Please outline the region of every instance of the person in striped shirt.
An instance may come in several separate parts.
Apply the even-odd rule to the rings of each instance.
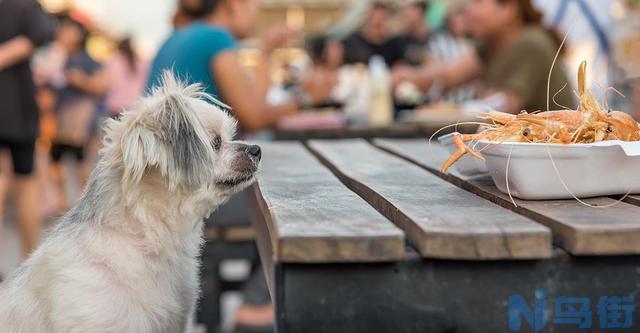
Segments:
[[[447,15],[445,27],[435,30],[431,30],[425,18],[428,8],[428,3],[424,1],[415,1],[405,6],[401,13],[405,27],[405,33],[401,37],[404,50],[403,52],[404,64],[411,66],[445,64],[456,60],[472,51],[472,44],[466,37],[463,13],[461,6],[451,6]],[[454,103],[462,103],[475,97],[475,90],[472,84],[467,84],[446,92],[437,90],[439,85],[435,84],[426,96],[427,100],[435,98]]]

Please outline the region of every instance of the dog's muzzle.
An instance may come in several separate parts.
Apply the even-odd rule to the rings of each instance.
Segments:
[[[248,145],[244,143],[237,143],[233,146],[236,151],[236,156],[232,164],[231,169],[233,172],[231,177],[216,181],[220,185],[229,187],[236,186],[252,180],[258,168],[261,158],[261,148],[256,145]]]

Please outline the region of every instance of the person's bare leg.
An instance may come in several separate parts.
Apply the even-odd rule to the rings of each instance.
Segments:
[[[61,162],[52,162],[51,167],[51,175],[53,183],[57,196],[56,209],[58,213],[66,212],[67,208],[67,196],[65,186],[65,175],[66,171]]]
[[[35,175],[23,176],[16,175],[15,180],[17,211],[17,218],[20,231],[24,258],[27,258],[29,255],[37,246],[40,234],[41,218],[41,211],[38,207],[39,195],[37,179]]]
[[[46,217],[58,214],[57,207],[57,194],[56,189],[53,183],[53,179],[51,174],[50,155],[47,149],[42,147],[37,147],[35,158],[35,171],[37,176],[38,188],[40,189],[42,202],[41,205],[40,203],[43,225],[48,221]]]
[[[274,321],[274,316],[275,312],[274,308],[272,304],[262,305],[255,305],[243,304],[236,310],[235,317],[235,324],[238,326],[244,326],[255,327],[268,326],[273,325]]]

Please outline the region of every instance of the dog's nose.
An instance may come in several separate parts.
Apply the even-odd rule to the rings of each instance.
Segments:
[[[247,148],[247,152],[252,156],[258,159],[259,161],[261,158],[261,148],[257,145],[249,145]]]

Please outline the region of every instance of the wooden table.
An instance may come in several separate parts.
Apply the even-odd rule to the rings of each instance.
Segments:
[[[623,296],[640,293],[640,198],[632,196],[611,208],[588,208],[575,201],[517,201],[517,207],[486,178],[466,179],[454,173],[442,175],[437,172],[440,162],[430,156],[424,140],[378,139],[369,141],[353,140],[312,140],[304,144],[296,142],[264,143],[262,169],[254,189],[252,222],[257,230],[257,241],[276,308],[277,332],[508,332],[508,298],[515,293],[521,295],[533,306],[534,290],[545,287],[550,299],[560,296],[590,298],[596,329],[598,320],[595,306],[600,296]],[[543,331],[550,332],[572,331],[569,325],[557,326],[550,322]],[[585,200],[592,204],[607,205],[617,198],[602,197]],[[442,147],[434,146],[437,155],[443,156]]]

